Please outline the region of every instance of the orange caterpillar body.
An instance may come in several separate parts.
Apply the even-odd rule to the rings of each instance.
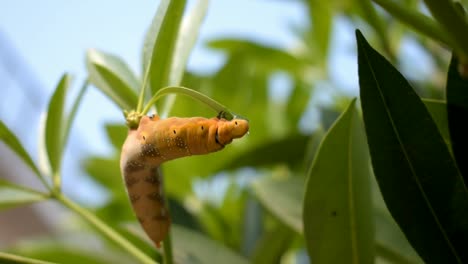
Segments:
[[[138,128],[130,130],[122,149],[120,166],[127,192],[134,211],[145,232],[158,247],[168,232],[170,225],[170,217],[165,202],[162,185],[163,180],[158,167],[165,161],[187,156],[205,154],[223,149],[225,145],[231,143],[233,139],[242,137],[249,129],[248,121],[241,119],[228,120],[217,118],[208,119],[199,117],[187,118],[174,118],[161,119],[157,116],[142,116]]]

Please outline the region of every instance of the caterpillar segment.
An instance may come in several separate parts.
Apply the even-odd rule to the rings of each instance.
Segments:
[[[163,162],[186,156],[207,154],[221,150],[235,138],[240,138],[248,132],[249,128],[248,120],[240,119],[227,120],[220,118],[213,118],[209,119],[200,117],[184,118],[173,117],[161,120],[158,116],[142,116],[138,128],[130,130],[122,148],[120,166],[128,196],[134,212],[138,220],[146,233],[158,248],[169,231],[171,220],[166,204],[163,189],[163,180],[159,167]]]

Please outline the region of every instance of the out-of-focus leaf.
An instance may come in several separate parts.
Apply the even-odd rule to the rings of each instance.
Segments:
[[[353,100],[347,109],[331,128],[322,141],[308,176],[303,208],[304,234],[309,255],[314,263],[372,263],[374,258],[373,243],[374,232],[372,212],[369,158],[363,126],[355,106],[355,100]]]
[[[153,22],[147,35],[147,41],[145,41],[145,56],[150,55],[150,65],[149,63],[143,71],[148,71],[148,80],[150,84],[152,93],[156,93],[160,88],[171,85],[178,85],[170,82],[170,76],[175,57],[179,54],[175,54],[178,34],[180,29],[180,25],[186,4],[186,0],[181,0],[179,1],[162,1],[162,6],[155,15]],[[166,4],[168,5],[166,11],[164,12]],[[145,57],[144,60],[147,61]]]
[[[21,144],[17,138],[8,128],[1,120],[0,123],[0,140],[5,143],[8,147],[20,157],[40,179],[44,181],[44,180],[35,164],[34,163],[32,159]]]
[[[262,177],[262,178],[254,182],[252,186],[255,194],[263,206],[269,210],[270,212],[284,223],[295,231],[300,234],[303,232],[302,217],[302,205],[304,189],[304,179],[297,177],[289,177],[285,179],[276,179],[268,177]]]
[[[62,239],[54,240],[43,239],[39,240],[29,240],[25,242],[16,244],[14,248],[9,249],[9,252],[20,255],[32,258],[50,261],[58,263],[77,264],[104,264],[111,263],[122,264],[131,263],[131,259],[122,253],[115,251],[110,251],[110,249],[92,246],[88,243],[71,243],[67,241],[62,241]],[[80,234],[75,234],[75,239],[81,239]]]
[[[258,242],[252,255],[252,263],[256,264],[260,264],[281,263],[281,258],[283,254],[291,243],[294,233],[288,228],[282,225],[280,225],[274,229],[266,232]]]
[[[48,199],[47,195],[38,192],[34,190],[31,190],[25,187],[16,185],[4,180],[0,180],[0,210],[4,210],[23,205],[41,201]]]
[[[390,212],[412,245],[426,263],[439,263],[444,262],[459,263],[468,262],[468,252],[466,248],[468,241],[468,194],[463,180],[449,151],[429,113],[420,99],[402,75],[383,57],[372,49],[359,31],[357,31],[358,55],[358,67],[361,101],[374,172],[384,199]]]
[[[63,151],[65,122],[64,118],[66,95],[70,84],[71,78],[68,74],[64,74],[61,78],[49,103],[46,122],[45,133],[45,138],[46,148],[51,169],[54,177],[59,177],[59,173],[60,169]],[[53,179],[55,183],[58,179]]]
[[[228,52],[232,57],[241,54],[247,58],[251,63],[255,63],[256,69],[261,73],[270,73],[279,70],[283,70],[297,77],[302,76],[304,70],[307,64],[303,59],[295,56],[287,51],[246,40],[232,39],[227,38],[225,39],[219,39],[209,42],[208,46],[214,49],[222,50]]]
[[[86,91],[89,84],[89,80],[86,80],[80,90],[77,97],[74,102],[70,112],[66,118],[63,139],[63,147],[66,147],[68,140],[71,128],[76,116],[79,107]]]
[[[130,110],[135,108],[137,104],[137,97],[136,92],[140,86],[140,83],[126,63],[116,56],[92,49],[89,49],[86,55],[86,61],[88,72],[88,78],[90,82],[110,98],[115,103],[121,108]]]
[[[114,193],[124,193],[124,187],[120,170],[119,161],[118,159],[113,159],[97,157],[90,157],[83,164],[86,172],[90,175],[100,184],[107,188]]]
[[[280,139],[274,139],[268,142],[258,145],[260,146],[253,147],[231,159],[227,164],[222,166],[222,169],[230,170],[250,166],[255,166],[257,167],[274,165],[280,163],[291,165],[301,164],[305,155],[307,143],[315,135],[308,136],[297,134],[289,135]]]
[[[11,264],[24,263],[43,264],[57,264],[53,262],[43,261],[36,259],[28,258],[26,257],[13,254],[10,253],[0,252],[0,260],[2,264]]]
[[[205,17],[209,1],[207,0],[198,0],[194,7],[190,11],[188,15],[183,19],[178,36],[174,53],[174,57],[168,83],[175,85],[180,85],[185,71],[185,69],[189,56],[198,37],[200,27]],[[169,95],[162,112],[163,117],[167,115],[172,107],[175,99],[175,95]]]
[[[422,99],[423,102],[429,112],[439,131],[447,146],[451,146],[449,131],[447,113],[447,106],[445,102],[444,101],[428,99]]]
[[[452,59],[449,67],[446,90],[448,121],[449,130],[452,146],[453,153],[459,169],[463,176],[465,184],[468,184],[468,129],[466,125],[468,122],[468,78],[463,78],[458,71],[459,62],[456,56],[452,54]]]
[[[192,231],[189,229],[176,225],[171,225],[171,231],[173,239],[173,244],[174,258],[175,262],[183,264],[188,263],[227,263],[225,264],[234,263],[238,264],[241,263],[249,263],[246,259],[225,247],[211,240],[200,233]],[[141,228],[135,224],[127,225],[128,230],[149,243],[152,243],[146,236]]]
[[[128,129],[125,125],[119,124],[106,124],[105,127],[107,134],[108,137],[113,146],[118,150],[121,148],[126,138],[128,133]]]
[[[333,14],[333,1],[307,0],[307,5],[312,28],[312,40],[318,47],[316,51],[321,58],[322,65],[326,66],[328,55],[329,45],[331,34]]]

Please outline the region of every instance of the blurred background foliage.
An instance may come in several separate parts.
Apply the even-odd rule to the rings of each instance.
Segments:
[[[209,48],[221,52],[226,56],[225,63],[215,72],[207,74],[186,71],[180,84],[203,93],[225,105],[250,121],[250,134],[219,152],[175,160],[164,164],[165,190],[169,199],[173,222],[176,226],[174,233],[192,234],[181,230],[195,231],[229,248],[238,260],[256,263],[309,263],[304,242],[302,220],[302,205],[306,175],[319,144],[325,133],[356,94],[357,82],[354,87],[346,87],[330,73],[333,69],[346,72],[351,70],[332,63],[331,46],[337,45],[336,24],[338,20],[347,24],[349,29],[360,28],[375,48],[387,56],[404,74],[423,98],[442,99],[449,54],[439,43],[407,26],[378,6],[367,1],[351,0],[320,1],[316,0],[302,0],[303,7],[308,11],[308,19],[304,25],[290,27],[301,41],[292,49],[285,49],[247,39],[228,37],[216,38],[205,44]],[[151,247],[140,239],[138,232],[123,226],[135,222],[119,171],[120,149],[128,131],[123,122],[104,124],[109,144],[115,149],[111,155],[93,155],[80,162],[90,180],[98,184],[105,200],[101,205],[89,208],[104,221],[118,230],[151,256],[159,256]],[[65,263],[130,263],[134,261],[118,250],[113,243],[93,237],[92,232],[71,215],[67,215],[67,228],[52,239],[34,238],[6,249],[10,252]],[[421,261],[390,216],[374,183],[372,187],[376,230],[376,262],[417,263]],[[188,97],[178,96],[170,110],[168,116],[215,116],[211,110]],[[393,2],[415,12],[429,13],[419,0],[400,0]],[[176,252],[176,260],[191,262],[190,255]],[[348,46],[349,56],[356,56],[355,46]],[[426,73],[415,69],[421,62],[425,63]],[[93,243],[99,245],[100,251],[93,250]],[[195,246],[198,251],[209,243]],[[176,251],[178,235],[174,235]],[[416,56],[407,56],[412,52],[418,52]],[[137,88],[139,81],[131,81]],[[206,250],[206,256],[214,252]],[[351,71],[350,76],[358,74]]]

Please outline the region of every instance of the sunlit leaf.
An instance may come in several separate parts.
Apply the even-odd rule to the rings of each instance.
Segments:
[[[355,106],[355,101],[352,101],[348,108],[330,129],[322,141],[308,176],[303,209],[304,233],[309,254],[313,263],[372,263],[374,258],[373,245],[373,235],[374,231],[372,215],[372,208],[370,186],[370,173],[368,153],[363,126]]]
[[[51,169],[54,177],[59,177],[58,173],[60,169],[63,153],[64,145],[63,147],[64,140],[65,120],[64,115],[65,109],[66,97],[70,84],[71,78],[68,74],[64,74],[60,80],[50,100],[47,112],[47,116],[45,130],[45,139],[46,149]],[[54,179],[55,183],[58,179]]]
[[[358,55],[358,67],[361,101],[373,168],[382,194],[390,212],[412,245],[426,263],[439,263],[444,262],[459,263],[468,262],[468,252],[466,248],[468,241],[468,194],[462,178],[450,153],[433,120],[420,99],[402,75],[383,57],[372,49],[359,31],[357,31]]]
[[[47,195],[38,192],[27,188],[22,186],[16,185],[12,183],[2,180],[0,180],[0,210],[3,210],[12,208],[27,204],[43,201],[47,199]]]
[[[162,1],[162,6],[155,15],[152,25],[147,35],[147,40],[145,43],[144,61],[147,61],[147,56],[150,55],[150,64],[148,64],[144,70],[148,72],[148,77],[153,95],[158,90],[163,87],[171,85],[178,85],[174,83],[170,83],[170,75],[175,58],[177,54],[175,55],[177,39],[180,28],[180,26],[186,3],[186,0],[181,0],[179,1]],[[167,5],[167,10],[165,13],[163,7]]]
[[[105,127],[107,135],[107,136],[114,147],[114,148],[119,149],[121,148],[126,138],[128,133],[128,129],[125,125],[121,124],[106,124]]]
[[[459,169],[463,176],[465,184],[468,184],[468,164],[467,160],[468,150],[468,126],[465,125],[468,123],[468,79],[461,76],[458,70],[459,62],[457,58],[453,55],[448,72],[446,92],[447,102],[448,123],[453,153]]]
[[[121,60],[120,58],[110,54],[92,49],[89,49],[86,55],[86,62],[88,73],[88,77],[90,82],[105,94],[122,109],[130,110],[135,108],[137,104],[137,96],[136,91],[140,88],[140,83],[126,63]]]
[[[0,140],[3,142],[23,160],[37,176],[43,180],[39,171],[32,159],[21,144],[19,140],[17,138],[8,128],[1,120],[0,123]]]

